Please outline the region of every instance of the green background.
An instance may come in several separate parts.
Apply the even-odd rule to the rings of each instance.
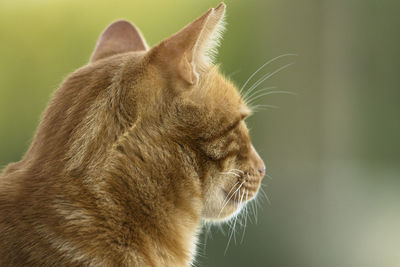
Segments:
[[[227,74],[237,72],[232,78],[240,87],[258,67],[271,58],[287,53],[294,53],[299,56],[281,58],[260,72],[261,76],[291,62],[295,65],[270,78],[261,86],[276,86],[281,90],[291,91],[297,95],[273,94],[260,99],[259,104],[277,105],[281,108],[261,110],[248,120],[254,144],[267,165],[267,172],[272,178],[264,178],[265,190],[272,203],[260,200],[258,210],[258,221],[248,222],[242,243],[243,227],[236,227],[236,245],[233,239],[224,255],[229,237],[229,227],[224,226],[225,235],[216,227],[212,227],[212,239],[201,238],[197,266],[368,267],[400,267],[400,104],[400,1],[349,0],[293,1],[284,0],[250,1],[227,0],[227,28],[218,58],[223,72]],[[131,20],[142,30],[149,44],[153,45],[175,32],[208,9],[217,5],[217,1],[172,0],[166,1],[112,1],[0,0],[0,166],[19,160],[30,143],[41,113],[53,92],[66,75],[87,62],[100,32],[113,20],[124,18]]]

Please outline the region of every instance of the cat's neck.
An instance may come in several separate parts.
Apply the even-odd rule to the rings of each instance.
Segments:
[[[134,122],[125,120],[123,115],[112,110],[116,107],[102,97],[98,97],[96,90],[89,90],[83,95],[73,91],[74,83],[85,75],[88,81],[93,73],[89,69],[76,72],[56,93],[40,125],[34,141],[22,162],[18,163],[21,168],[36,170],[28,173],[38,173],[42,181],[48,180],[52,184],[61,184],[74,183],[73,194],[85,196],[76,203],[67,188],[61,191],[63,196],[57,195],[53,196],[75,206],[83,206],[82,210],[71,210],[77,214],[88,214],[86,207],[91,207],[95,203],[95,214],[90,217],[90,225],[106,225],[107,237],[113,240],[106,240],[118,246],[126,246],[126,257],[142,252],[145,265],[166,266],[187,266],[194,254],[203,205],[199,174],[195,155],[186,144],[173,142],[174,138],[168,138],[168,134],[160,132],[165,126],[155,124],[151,127],[147,124],[141,124],[141,119]],[[74,102],[76,97],[87,99],[87,107],[74,106],[70,108],[63,107],[60,103]],[[87,233],[82,233],[81,239],[78,232],[74,238],[96,250],[95,240],[86,240]],[[101,82],[111,90],[121,90],[117,87],[113,87],[109,77],[119,74],[103,75]],[[59,224],[68,227],[68,218],[58,217]],[[90,228],[84,231],[92,231],[93,236],[97,236],[98,228]],[[120,114],[117,118],[109,114]],[[134,251],[136,246],[143,249]],[[52,191],[47,198],[52,199]],[[58,207],[61,211],[67,207]],[[84,226],[89,222],[83,221]]]
[[[163,135],[154,128],[142,125],[139,123],[123,134],[113,145],[107,158],[103,163],[102,167],[93,172],[89,188],[101,198],[102,211],[106,212],[105,217],[109,217],[116,221],[116,226],[128,224],[127,228],[118,230],[116,234],[133,239],[129,242],[141,241],[136,245],[145,245],[150,248],[147,253],[152,254],[150,258],[159,262],[155,265],[170,266],[168,261],[172,259],[171,265],[176,266],[177,262],[182,261],[182,266],[187,266],[194,255],[197,238],[200,228],[201,213],[203,208],[202,194],[198,172],[194,167],[197,166],[195,154],[185,144],[177,143]],[[163,143],[159,142],[162,137]]]

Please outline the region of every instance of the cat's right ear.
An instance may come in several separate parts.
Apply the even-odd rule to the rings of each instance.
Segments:
[[[151,62],[157,65],[170,77],[183,81],[189,85],[194,85],[198,82],[200,74],[207,70],[212,65],[213,61],[212,57],[218,45],[224,26],[225,3],[221,3],[215,8],[210,9],[204,14],[178,32],[160,43],[149,51],[149,57]]]
[[[148,46],[145,40],[139,30],[133,25],[128,21],[124,20],[120,20],[113,23],[104,30],[100,37],[98,41],[95,49],[90,59],[90,62],[94,62],[100,59],[115,55],[121,53],[133,51],[144,51],[148,50]]]

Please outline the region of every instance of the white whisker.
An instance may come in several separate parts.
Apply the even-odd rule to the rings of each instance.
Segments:
[[[246,182],[244,181],[243,181],[232,195],[224,202],[223,207],[222,207],[220,212],[218,216],[218,218],[221,214],[226,205],[228,204],[230,200],[243,185]],[[228,198],[229,194],[229,192],[227,196]]]
[[[205,232],[204,237],[205,235],[204,242],[203,250],[205,253],[206,249],[206,246],[209,235],[211,235],[211,224],[205,224],[204,227],[205,228]]]
[[[277,89],[277,86],[273,86],[269,87],[265,87],[255,91],[252,93],[248,95],[244,96],[243,97],[243,98],[246,103],[250,99],[255,95],[261,92],[266,91],[273,89]]]
[[[295,63],[291,63],[287,64],[279,68],[266,76],[264,76],[253,85],[249,90],[249,91],[252,90],[267,79],[278,73],[283,70],[294,64]]]
[[[263,110],[269,108],[277,109],[280,107],[273,105],[266,105],[262,104],[264,105],[254,105],[256,106],[248,105],[250,106],[252,111],[255,112],[260,111],[258,110]]]
[[[290,56],[298,56],[295,54],[282,54],[284,55],[280,55],[268,61],[258,68],[246,81],[240,89],[240,93],[242,93],[242,91],[246,86],[251,79],[262,69],[269,64],[278,59],[283,57]]]
[[[238,205],[239,206],[243,204],[243,198],[245,194],[245,191],[247,190],[243,190],[243,193],[241,197],[240,196],[239,194],[240,200],[240,201]],[[236,245],[236,237],[234,233],[234,239]],[[240,222],[239,223],[242,225]],[[242,216],[243,218],[243,215]]]
[[[255,223],[258,224],[258,212],[257,199],[255,199],[255,203],[254,201],[255,205],[254,206],[255,208]]]
[[[262,187],[261,185],[260,190],[261,191],[263,196],[265,196],[266,199],[269,205],[271,205],[271,202],[268,196]]]
[[[245,173],[241,170],[239,169],[230,169],[238,172],[239,172],[243,174]]]
[[[257,220],[256,216],[255,203],[254,204],[255,200],[254,199],[251,203],[251,206],[254,219],[254,223],[256,224]]]
[[[226,200],[229,196],[229,195],[235,187],[235,186],[241,182],[237,181],[231,188],[224,200],[223,202],[224,204]]]
[[[266,92],[262,94],[256,95],[258,96],[253,97],[253,99],[249,100],[248,104],[250,104],[256,100],[257,99],[264,96],[272,94],[285,94],[296,95],[296,93],[288,91],[268,91],[270,92]]]
[[[235,216],[234,221],[230,236],[229,237],[228,242],[226,248],[224,252],[224,256],[225,255],[229,246],[231,239],[234,234],[237,220],[238,219],[238,215],[236,215],[236,218]],[[240,192],[239,195],[240,197]]]
[[[248,205],[246,205],[245,210],[245,222],[242,236],[240,244],[241,243],[243,243],[245,233],[247,224],[248,210]],[[248,200],[248,192],[249,192],[247,189],[246,198],[246,204]]]
[[[226,235],[225,231],[222,226],[222,224],[217,224],[217,226],[220,232],[225,236]]]
[[[238,177],[239,177],[241,176],[236,173],[229,171],[227,172],[220,172],[220,174],[225,174],[226,175],[230,174],[234,175]]]
[[[237,73],[241,72],[241,70],[238,70],[234,71],[228,74],[228,78],[229,76],[230,78],[237,74]]]
[[[265,74],[255,82],[244,94],[242,98],[245,99],[246,99],[249,94],[255,89],[257,88],[257,86],[267,79],[271,73],[270,72]]]

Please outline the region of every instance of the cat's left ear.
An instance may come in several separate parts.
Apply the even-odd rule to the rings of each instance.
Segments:
[[[145,40],[139,30],[132,24],[128,21],[124,20],[120,20],[113,23],[107,27],[101,35],[97,43],[95,50],[92,55],[90,61],[91,62],[121,53],[136,51],[149,50]]]
[[[182,79],[189,84],[193,85],[197,83],[201,72],[205,71],[213,62],[213,58],[220,39],[221,34],[224,29],[225,4],[221,3],[215,8],[213,8],[172,36],[163,41],[149,51],[150,57],[155,64],[161,65],[163,71]]]

